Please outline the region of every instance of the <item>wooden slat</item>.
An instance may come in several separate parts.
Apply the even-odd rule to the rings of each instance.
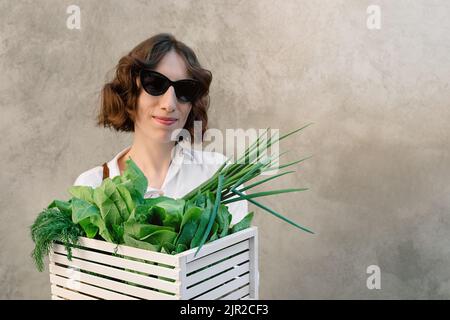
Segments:
[[[127,281],[152,288],[159,289],[172,293],[179,294],[179,286],[178,282],[170,282],[126,271],[82,260],[73,257],[71,262],[65,256],[55,253],[51,253],[49,256],[51,262],[62,264],[103,275],[113,278]]]
[[[98,299],[69,290],[59,287],[55,285],[51,285],[51,294],[56,295],[65,299],[74,300],[98,300]]]
[[[52,263],[49,265],[49,269],[52,274],[58,275],[64,277],[70,277],[84,283],[91,284],[103,288],[112,290],[143,299],[147,299],[151,300],[155,299],[162,300],[171,300],[176,299],[176,296],[166,294],[151,290],[104,278],[77,271],[67,268],[57,266]]]
[[[188,289],[186,299],[190,299],[201,294],[206,292],[217,286],[237,277],[242,274],[249,271],[249,264],[248,262],[235,268],[234,268],[203,282]]]
[[[247,285],[246,286],[235,291],[225,296],[220,298],[220,300],[238,300],[248,295],[250,291],[250,287],[251,286]]]
[[[248,273],[215,289],[193,299],[196,300],[211,300],[216,299],[236,289],[249,283],[249,275]]]
[[[193,261],[187,264],[187,270],[188,274],[206,266],[216,263],[223,259],[227,258],[242,251],[249,249],[249,241],[245,239],[245,241],[238,243],[234,245],[208,255],[201,258]]]
[[[179,257],[180,265],[180,277],[179,284],[180,288],[179,299],[184,300],[186,299],[187,285],[186,281],[187,277],[186,267],[186,257],[182,256]]]
[[[251,299],[249,295],[247,295],[243,297],[239,300],[254,300],[252,299]]]
[[[200,271],[194,273],[188,276],[186,280],[186,286],[188,287],[203,280],[213,276],[226,270],[241,263],[249,260],[249,251],[246,251],[232,258],[228,259],[210,267]]]
[[[250,265],[250,297],[254,299],[259,299],[259,281],[258,250],[259,250],[258,245],[258,233],[257,228],[254,233],[254,237],[249,239],[249,245],[250,259],[249,257]]]
[[[153,275],[161,276],[175,280],[179,280],[179,275],[180,269],[178,268],[173,269],[140,262],[127,259],[119,257],[112,256],[109,254],[104,254],[91,251],[87,250],[72,248],[72,256],[86,260],[109,265],[126,269],[133,270]],[[63,245],[55,244],[52,251],[66,255],[66,251]]]
[[[78,245],[84,247],[90,248],[111,253],[115,253],[131,257],[145,260],[151,262],[155,262],[165,264],[170,266],[179,267],[179,259],[176,255],[172,255],[168,254],[141,249],[123,245],[118,246],[115,244],[100,240],[85,238],[87,237],[80,237]]]
[[[77,292],[86,294],[97,297],[101,299],[112,300],[137,300],[136,298],[121,294],[111,291],[100,288],[71,279],[64,278],[58,275],[50,274],[51,283],[53,284],[77,291]]]
[[[186,256],[187,263],[201,258],[214,252],[234,244],[253,237],[256,231],[257,227],[251,227],[230,235],[228,235],[225,237],[206,244],[202,247],[196,257],[195,255],[197,248],[190,249],[175,256]]]
[[[62,298],[55,295],[52,295],[51,298],[53,300],[66,300]]]

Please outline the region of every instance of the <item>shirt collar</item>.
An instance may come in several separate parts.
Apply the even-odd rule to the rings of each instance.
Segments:
[[[176,150],[186,156],[191,160],[195,159],[194,158],[193,152],[193,148],[190,142],[182,140],[176,144],[175,148],[177,148]]]
[[[164,185],[169,181],[178,170],[185,158],[192,160],[194,159],[193,152],[190,142],[186,141],[179,141],[175,146],[174,155],[171,166],[167,175]],[[120,175],[120,171],[118,163],[118,159],[128,151],[132,146],[128,146],[117,154],[114,158],[107,163],[109,170],[109,174],[110,178]],[[168,174],[171,173],[171,176]]]

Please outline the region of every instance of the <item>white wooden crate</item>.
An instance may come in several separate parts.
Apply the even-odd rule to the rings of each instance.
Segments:
[[[52,299],[176,299],[258,299],[259,278],[258,267],[258,238],[257,227],[251,227],[204,245],[195,258],[196,248],[174,255],[149,251],[122,245],[118,246],[109,242],[81,237],[77,248],[72,248],[72,261],[67,260],[67,252],[62,244],[54,244],[50,257],[49,265]]]

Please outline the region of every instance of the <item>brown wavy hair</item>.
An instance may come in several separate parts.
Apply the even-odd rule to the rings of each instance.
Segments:
[[[117,131],[134,132],[134,120],[136,116],[138,98],[142,88],[138,87],[136,79],[139,77],[139,72],[143,67],[147,68],[154,69],[161,60],[169,51],[173,50],[180,55],[185,62],[188,75],[201,83],[201,93],[193,103],[192,101],[192,107],[185,124],[184,129],[188,130],[191,136],[194,137],[194,121],[202,121],[202,141],[204,133],[207,129],[208,119],[207,112],[210,100],[209,93],[209,87],[212,80],[212,75],[210,71],[203,68],[200,64],[193,50],[182,42],[178,41],[172,34],[164,33],[160,33],[140,43],[126,55],[121,58],[117,64],[113,80],[105,84],[101,92],[101,98],[100,109],[97,118],[97,125],[105,127],[112,127]]]

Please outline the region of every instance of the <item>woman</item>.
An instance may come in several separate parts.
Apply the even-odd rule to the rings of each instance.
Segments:
[[[153,197],[164,195],[174,198],[180,198],[212,176],[226,159],[223,154],[191,149],[191,143],[179,132],[188,132],[190,137],[194,137],[194,120],[201,123],[201,139],[207,128],[207,110],[209,102],[209,88],[212,78],[211,73],[201,67],[193,50],[169,34],[162,33],[154,36],[144,41],[119,60],[114,79],[105,85],[102,91],[101,107],[98,117],[98,126],[113,127],[116,131],[133,132],[133,142],[131,146],[124,149],[108,162],[82,173],[73,184],[98,187],[105,178],[120,175],[124,171],[126,160],[131,157],[148,179],[148,189],[145,197]],[[231,224],[238,222],[248,213],[247,200],[230,204],[229,208],[232,218]]]

